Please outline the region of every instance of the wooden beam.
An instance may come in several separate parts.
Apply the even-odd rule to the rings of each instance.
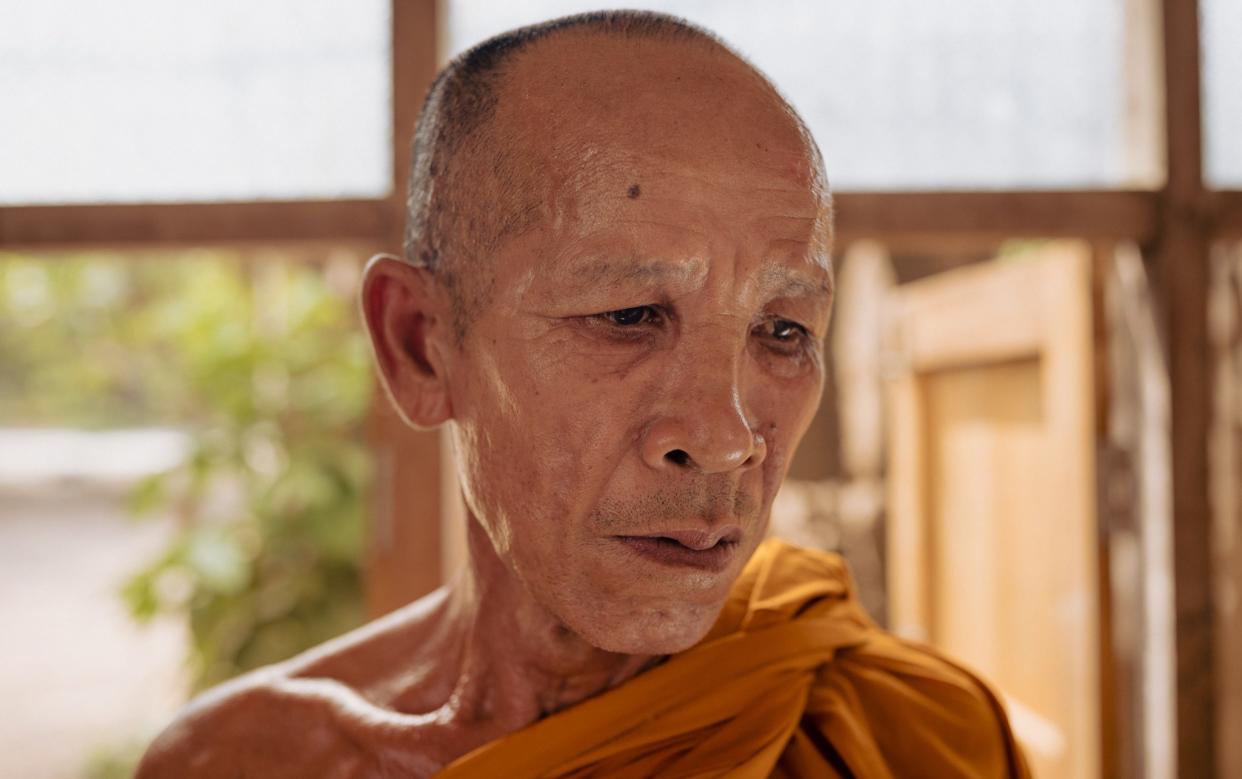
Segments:
[[[1242,238],[1242,191],[1222,191],[1209,194],[1209,209],[1213,226],[1214,238],[1230,238],[1237,239]]]
[[[385,242],[395,251],[400,246],[409,138],[423,89],[394,85],[394,111],[411,116],[394,129],[394,162],[405,167],[394,173],[394,193],[388,200],[365,200],[172,204],[29,206],[0,208],[0,245],[17,248],[41,248],[136,244],[153,245],[327,240]],[[1159,195],[1150,191],[1098,191],[1064,192],[1034,191],[1029,192],[941,192],[841,193],[836,196],[838,235],[843,241],[869,237],[898,241],[963,238],[986,239],[1077,236],[1092,239],[1126,239],[1149,243],[1158,231]],[[1242,226],[1242,193],[1224,193],[1219,200],[1233,227]],[[434,71],[426,64],[422,73],[428,80]],[[399,8],[414,0],[396,0]]]
[[[377,387],[368,426],[368,434],[373,455],[374,473],[370,504],[365,584],[368,613],[374,617],[387,613],[438,587],[443,581],[441,542],[438,525],[442,495],[439,435],[436,431],[413,432],[398,418],[383,390]]]
[[[375,243],[379,237],[392,233],[392,213],[384,200],[166,204],[29,206],[0,208],[0,247],[18,249],[94,248],[123,245],[190,245],[322,241]]]
[[[1159,231],[1159,197],[1154,191],[1044,191],[860,193],[840,193],[836,195],[838,241],[872,238],[884,240],[939,239],[967,236],[1003,240],[1018,237],[1080,237],[1088,239],[1120,239],[1148,243]]]
[[[1203,217],[1204,192],[1202,169],[1198,0],[1162,0],[1167,180],[1155,258],[1164,311],[1169,357],[1172,421],[1173,551],[1176,627],[1178,776],[1211,778],[1216,776],[1214,695],[1215,681],[1212,586],[1211,521],[1208,486],[1208,443],[1211,402],[1211,353],[1206,318],[1209,278],[1209,237]]]
[[[398,238],[402,236],[411,154],[411,140],[417,117],[426,93],[435,77],[440,59],[440,19],[437,0],[392,0],[392,93],[393,187],[389,202],[396,221],[394,235]]]
[[[371,495],[371,519],[367,576],[368,606],[372,615],[380,615],[426,594],[443,583],[445,539],[441,524],[458,495],[443,456],[439,431],[415,431],[405,426],[392,410],[387,395],[378,389],[374,396],[369,437],[378,465]],[[392,28],[393,192],[386,204],[387,222],[383,239],[393,252],[401,251],[411,138],[419,107],[436,71],[439,57],[437,4],[435,0],[392,0]]]
[[[0,208],[0,245],[29,248],[71,247],[145,243],[154,245],[328,240],[393,242],[394,251],[399,245],[404,206],[405,172],[395,173],[394,195],[387,200],[35,206]],[[1148,243],[1157,235],[1159,196],[1155,192],[1134,191],[1024,192],[930,192],[840,193],[836,195],[838,235],[847,240],[870,237],[899,241],[927,239],[1042,237],[1074,236],[1095,239],[1128,239]],[[1242,192],[1217,193],[1212,202],[1228,230],[1242,230]],[[403,113],[415,112],[423,92],[410,88],[404,100],[394,100]],[[408,142],[394,143],[394,161],[408,168]],[[408,139],[413,126],[412,117],[401,131],[394,128],[394,134]]]

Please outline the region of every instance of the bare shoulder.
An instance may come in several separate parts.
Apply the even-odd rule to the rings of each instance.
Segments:
[[[408,612],[381,619],[286,662],[257,670],[210,690],[189,703],[147,749],[135,779],[228,779],[320,776],[347,779],[384,775],[379,763],[392,761],[384,746],[395,732],[418,730],[418,718],[394,712],[383,695],[376,693],[411,660],[411,646],[420,640],[429,604],[414,604]]]
[[[292,693],[284,687],[281,674],[268,670],[241,678],[210,691],[189,704],[150,746],[136,774],[137,779],[217,778],[321,776],[356,777],[368,775],[367,756],[339,730],[331,709],[308,697]]]

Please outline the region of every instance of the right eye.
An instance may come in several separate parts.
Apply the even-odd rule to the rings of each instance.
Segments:
[[[657,324],[660,320],[660,313],[656,307],[649,305],[645,305],[609,311],[596,316],[608,323],[620,328],[629,328],[644,324]]]

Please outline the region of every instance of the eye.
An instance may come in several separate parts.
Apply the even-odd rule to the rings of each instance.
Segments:
[[[756,326],[752,332],[763,346],[773,354],[783,357],[803,357],[816,350],[818,341],[804,325],[792,320],[780,318],[773,318],[764,321]]]
[[[761,329],[764,335],[775,340],[785,342],[798,340],[809,336],[808,330],[796,322],[784,319],[773,319],[765,323]]]
[[[603,320],[618,327],[626,328],[638,325],[659,322],[661,313],[653,306],[647,305],[614,310],[599,315]]]

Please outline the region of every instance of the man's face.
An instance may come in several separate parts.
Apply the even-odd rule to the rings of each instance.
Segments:
[[[504,243],[495,258],[490,292],[448,368],[454,434],[468,506],[504,560],[540,603],[590,643],[613,652],[664,653],[686,649],[711,627],[738,573],[764,535],[771,502],[818,404],[823,383],[822,340],[828,323],[831,285],[826,204],[801,138],[769,97],[734,63],[648,44],[636,66],[631,43],[610,43],[627,64],[600,69],[598,48],[591,69],[576,68],[574,48],[547,55],[522,83],[525,97],[507,103],[515,138],[552,138],[532,152],[545,185],[538,227]]]

